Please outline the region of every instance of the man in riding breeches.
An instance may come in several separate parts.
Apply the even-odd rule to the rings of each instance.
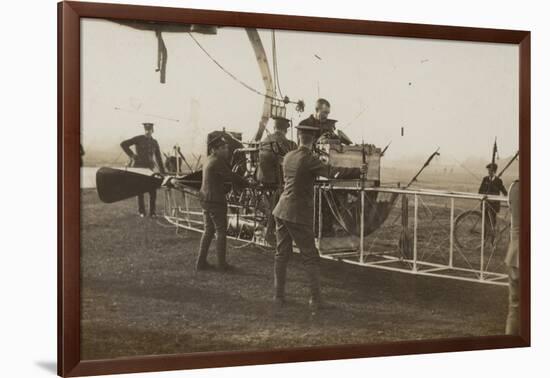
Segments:
[[[273,212],[276,223],[276,234],[277,244],[274,268],[274,284],[275,288],[274,303],[278,308],[285,304],[285,289],[287,265],[292,253],[292,242],[295,242],[300,251],[308,278],[311,296],[309,303],[312,313],[323,308],[320,291],[319,253],[315,245],[313,229],[314,199],[314,183],[317,176],[348,178],[359,178],[362,172],[366,172],[366,164],[360,168],[346,168],[332,167],[313,155],[312,150],[318,128],[302,125],[297,127],[300,144],[298,148],[286,154],[283,162],[284,188],[279,200]]]

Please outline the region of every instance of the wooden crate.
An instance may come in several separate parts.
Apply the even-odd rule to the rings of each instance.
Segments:
[[[366,155],[366,160],[368,164],[367,181],[376,182],[380,182],[380,171],[381,149],[370,144],[358,145],[347,146],[334,143],[324,143],[318,146],[324,152],[325,156],[328,156],[327,162],[331,165],[337,167],[356,168],[360,168],[363,162],[363,147]]]

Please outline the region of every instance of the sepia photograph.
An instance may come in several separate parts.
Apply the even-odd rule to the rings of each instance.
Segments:
[[[519,48],[517,44],[478,42],[93,18],[80,19],[80,356],[82,360],[102,360],[140,356],[235,351],[257,351],[520,334],[520,203]]]

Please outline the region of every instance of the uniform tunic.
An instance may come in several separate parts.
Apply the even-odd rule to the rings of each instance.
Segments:
[[[265,137],[260,144],[259,159],[259,163],[256,175],[257,180],[261,183],[266,190],[262,196],[266,210],[268,210],[268,217],[264,236],[267,243],[271,245],[275,244],[275,222],[272,211],[279,199],[280,191],[282,190],[283,180],[282,164],[284,156],[290,151],[297,148],[296,143],[286,138],[285,134],[281,131],[275,130],[275,132]]]
[[[312,302],[320,303],[320,290],[319,253],[315,245],[313,229],[314,199],[314,183],[317,176],[322,176],[330,178],[337,176],[341,178],[359,178],[361,173],[358,168],[334,168],[324,163],[312,154],[312,150],[302,146],[297,149],[288,153],[283,160],[284,189],[278,203],[273,212],[276,223],[276,233],[277,245],[275,257],[274,276],[275,298],[284,299],[287,267],[292,251],[293,240],[299,249],[302,257],[309,284]]]
[[[120,144],[125,153],[133,160],[133,167],[142,168],[146,168],[154,170],[157,165],[160,173],[164,174],[165,172],[158,142],[154,138],[143,135],[139,135],[124,141]],[[156,211],[156,190],[149,192],[150,206],[150,214],[154,215]],[[138,201],[138,211],[141,215],[145,213],[144,195],[142,194],[137,195]],[[134,147],[136,152],[134,153],[130,147]]]
[[[199,195],[201,205],[204,209],[219,208],[225,208],[227,204],[226,197],[226,187],[225,183],[231,182],[237,184],[244,185],[244,179],[231,171],[226,160],[211,154],[207,159],[203,168],[202,183]]]
[[[507,195],[507,191],[503,184],[502,180],[499,177],[493,176],[492,180],[490,176],[485,176],[483,179],[478,191],[479,194],[498,195],[502,194]],[[488,203],[496,212],[500,212],[500,202],[496,201],[488,201]]]
[[[154,169],[156,165],[158,165],[160,172],[164,173],[164,168],[158,142],[154,138],[143,135],[138,135],[121,143],[121,147],[128,156],[134,160],[133,165],[134,167]],[[136,151],[135,153],[129,148],[133,145]]]
[[[311,126],[319,128],[320,132],[334,131],[335,129],[335,125],[337,121],[333,119],[328,119],[328,118],[322,121],[314,116],[312,113],[309,117],[303,120],[298,124],[300,125]]]
[[[203,209],[204,232],[201,238],[197,262],[197,268],[203,267],[207,262],[208,251],[214,235],[216,235],[216,252],[218,261],[218,265],[222,268],[226,265],[226,242],[227,220],[226,182],[231,182],[241,186],[245,184],[244,179],[231,171],[225,159],[216,156],[212,154],[207,159],[204,166],[203,171],[202,183],[199,195],[200,202]]]
[[[274,133],[269,135],[261,142],[259,156],[259,165],[257,173],[257,177],[258,181],[265,185],[280,186],[283,181],[283,176],[281,164],[284,157],[288,152],[297,148],[296,143],[286,138],[286,137],[281,131],[275,131]]]
[[[494,241],[497,218],[497,214],[500,210],[500,201],[487,201],[485,208],[485,224],[484,228],[485,232],[485,237],[489,237]],[[486,175],[483,179],[478,191],[480,194],[497,195],[503,194],[507,196],[507,192],[500,178],[495,176],[491,177]]]
[[[322,121],[318,119],[312,114],[307,118],[301,121],[299,125],[309,126],[318,128],[319,130],[317,137],[319,140],[330,139],[340,139],[335,133],[336,126],[335,125],[337,121],[333,119],[326,119]]]
[[[347,168],[333,167],[323,162],[313,154],[311,150],[302,146],[297,149],[288,153],[285,157],[283,162],[284,188],[278,203],[273,212],[273,216],[286,221],[306,225],[313,225],[314,201],[314,183],[317,176],[321,176],[329,178],[359,178],[361,174],[360,169],[356,168]]]

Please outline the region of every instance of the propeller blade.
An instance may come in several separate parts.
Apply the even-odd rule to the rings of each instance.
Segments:
[[[102,167],[97,171],[96,176],[97,190],[100,200],[105,203],[112,203],[127,199],[148,192],[158,189],[161,186],[163,179],[160,177],[148,175],[122,170],[105,167]]]

